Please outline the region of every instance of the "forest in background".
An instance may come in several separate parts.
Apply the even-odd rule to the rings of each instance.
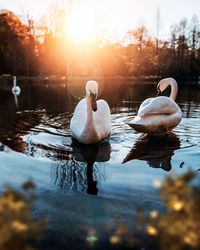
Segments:
[[[157,37],[152,37],[145,26],[141,26],[133,30],[128,30],[121,42],[111,42],[104,38],[103,31],[98,33],[95,41],[78,46],[70,41],[64,33],[61,21],[64,15],[61,10],[56,15],[52,15],[49,23],[45,22],[41,24],[37,23],[27,15],[22,18],[17,16],[12,12],[1,12],[0,17],[0,74],[5,74],[29,76],[47,76],[51,75],[62,76],[94,76],[99,74],[103,77],[111,77],[120,76],[124,77],[131,76],[172,76],[182,80],[191,77],[199,77],[200,73],[200,26],[198,17],[194,15],[190,22],[185,18],[181,19],[178,24],[173,24],[170,29],[170,38],[166,41],[159,39],[159,20],[157,26]]]

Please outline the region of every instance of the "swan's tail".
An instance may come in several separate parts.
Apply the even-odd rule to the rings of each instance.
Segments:
[[[141,133],[145,133],[147,132],[146,129],[146,123],[145,123],[141,120],[139,116],[135,116],[137,117],[133,117],[135,118],[127,122],[128,125],[136,131]]]
[[[140,124],[137,122],[134,121],[132,122],[127,123],[129,126],[138,132],[145,133],[147,132],[144,125]]]

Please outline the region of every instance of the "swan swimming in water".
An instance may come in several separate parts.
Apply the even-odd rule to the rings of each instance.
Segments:
[[[98,83],[93,80],[89,80],[86,84],[86,98],[82,99],[77,105],[70,123],[70,128],[72,132],[73,137],[81,143],[86,144],[93,144],[98,142],[106,138],[110,134],[111,126],[111,120],[110,109],[106,101],[102,100],[97,101],[98,89]]]
[[[16,76],[13,77],[13,82],[12,93],[16,96],[18,96],[19,95],[21,91],[20,87],[16,85]]]
[[[162,93],[168,86],[171,86],[171,92],[170,97],[162,96],[158,96],[154,98],[149,98],[144,101],[139,108],[137,116],[131,121],[128,124],[134,129],[139,132],[153,134],[161,134],[169,132],[179,124],[182,118],[182,114],[181,110],[175,101],[178,91],[178,86],[176,81],[172,78],[164,78],[159,82],[157,86],[158,94]]]

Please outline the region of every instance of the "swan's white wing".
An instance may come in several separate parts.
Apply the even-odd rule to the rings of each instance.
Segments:
[[[96,129],[98,133],[102,139],[109,135],[111,128],[111,120],[110,109],[106,101],[102,100],[98,100],[97,102],[97,106],[98,108],[96,112],[93,112],[94,121]]]
[[[143,108],[147,105],[149,105],[149,104],[152,100],[153,99],[155,98],[149,98],[144,101],[142,103],[139,108],[138,113],[140,113]]]
[[[75,138],[81,134],[84,128],[86,123],[87,113],[87,107],[86,98],[84,98],[78,103],[74,111],[74,113],[70,123],[70,128]]]
[[[182,116],[180,112],[176,112],[174,113],[169,115],[163,114],[150,115],[142,116],[137,116],[130,122],[128,124],[137,131],[139,132],[146,133],[158,133],[156,134],[162,133],[166,133],[166,132],[171,130],[177,126],[180,122],[182,118]]]
[[[172,114],[178,111],[180,111],[180,109],[176,103],[170,98],[163,96],[158,96],[160,97],[152,98],[148,104],[149,105],[145,105],[142,109],[139,110],[138,115],[139,116],[162,114],[168,115],[166,114]]]

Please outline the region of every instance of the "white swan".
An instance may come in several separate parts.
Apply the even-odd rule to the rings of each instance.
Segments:
[[[171,88],[171,92],[170,97],[162,96],[158,96],[154,98],[149,98],[144,101],[139,108],[137,116],[131,121],[128,124],[134,129],[139,132],[147,133],[158,134],[166,133],[176,127],[180,122],[182,118],[182,114],[181,110],[175,101],[178,91],[178,86],[176,81],[172,78],[164,78],[159,82],[157,86],[158,94],[163,92],[170,84]]]
[[[73,137],[81,143],[86,144],[93,144],[98,142],[102,140],[107,137],[110,133],[111,127],[111,120],[110,109],[106,101],[102,100],[96,101],[98,93],[98,83],[93,80],[89,80],[86,85],[86,98],[82,99],[77,105],[70,123],[70,128],[72,132]]]
[[[13,82],[12,93],[17,96],[19,95],[21,91],[20,87],[16,85],[16,76],[13,77]]]

